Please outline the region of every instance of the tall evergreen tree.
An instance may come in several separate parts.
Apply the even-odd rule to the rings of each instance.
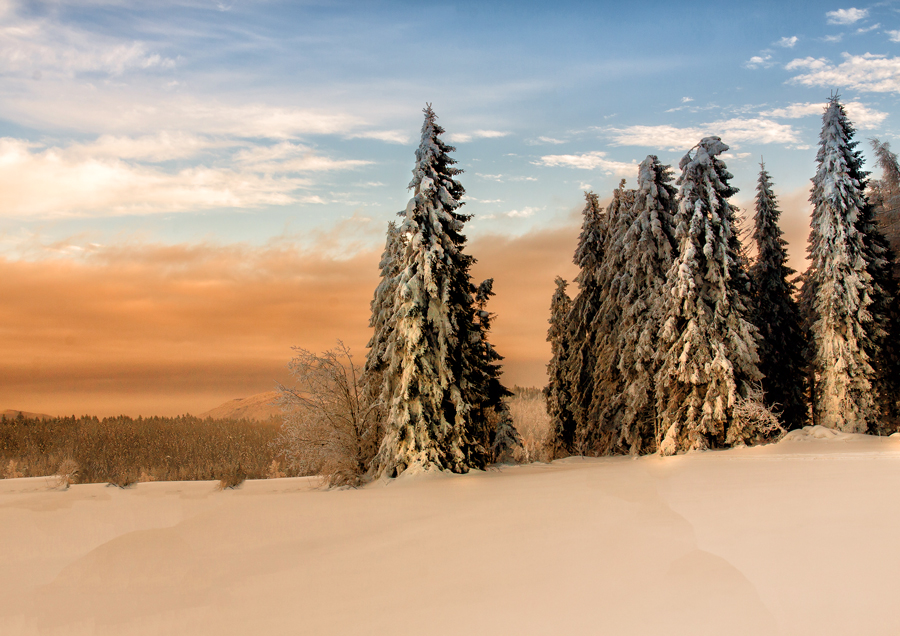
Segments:
[[[780,214],[769,174],[761,162],[757,188],[755,221],[753,237],[757,247],[757,257],[750,270],[755,296],[754,318],[760,333],[759,348],[759,368],[763,375],[762,384],[767,403],[781,411],[786,428],[797,428],[805,423],[807,411],[803,357],[804,341],[800,318],[800,311],[794,296],[796,288],[789,278],[796,272],[787,265],[787,244],[778,223]]]
[[[873,355],[878,391],[878,402],[881,413],[874,432],[889,434],[900,429],[900,296],[898,292],[900,273],[900,262],[897,251],[900,247],[900,168],[896,154],[890,151],[889,145],[875,139],[871,141],[883,178],[869,182],[868,196],[868,207],[863,217],[866,221],[860,229],[866,234],[866,243],[869,260],[869,271],[875,287],[872,310],[874,320],[881,328],[880,339]]]
[[[620,413],[618,446],[622,451],[634,454],[655,451],[658,425],[654,396],[658,343],[661,327],[660,314],[667,274],[675,253],[675,233],[676,191],[672,184],[672,172],[670,166],[661,164],[656,156],[650,155],[640,165],[632,220],[620,242],[616,242],[614,249],[625,255],[621,270],[621,287],[624,291],[619,300],[623,310],[618,329],[620,348],[617,362],[621,380],[616,407]]]
[[[616,452],[619,440],[622,421],[621,401],[622,379],[619,367],[622,346],[620,328],[622,315],[626,308],[624,301],[631,283],[629,273],[623,269],[627,256],[624,247],[624,238],[632,224],[634,213],[635,190],[626,189],[624,178],[614,192],[607,210],[607,243],[597,276],[598,300],[599,306],[593,320],[592,330],[595,361],[590,392],[591,404],[587,426],[578,435],[587,454],[602,455]]]
[[[567,282],[560,277],[555,277],[556,289],[551,301],[549,324],[547,339],[550,343],[552,356],[547,368],[549,381],[544,390],[547,411],[550,418],[551,434],[550,439],[552,458],[566,457],[574,452],[575,430],[574,418],[571,410],[572,396],[568,381],[569,355],[570,348],[568,326],[569,315],[572,303],[566,292]]]
[[[512,393],[502,383],[500,379],[502,368],[500,364],[503,358],[489,341],[488,336],[494,314],[487,310],[487,302],[493,295],[493,279],[487,279],[478,286],[475,301],[476,331],[472,339],[477,351],[477,358],[479,365],[477,380],[482,389],[474,423],[477,431],[477,439],[484,448],[490,450],[491,461],[505,462],[512,461],[516,450],[522,447],[521,439],[514,425],[506,400]]]
[[[756,329],[748,320],[749,310],[745,295],[746,276],[740,274],[740,244],[735,227],[736,209],[727,200],[738,191],[729,185],[730,174],[718,156],[729,149],[718,137],[706,137],[681,160],[680,195],[676,231],[678,255],[668,273],[663,293],[660,344],[660,365],[656,380],[656,394],[661,436],[658,448],[662,454],[717,447],[742,441],[741,431],[729,429],[736,399],[749,393],[751,383],[760,379],[757,363]]]
[[[384,395],[389,396],[385,435],[375,463],[375,475],[395,476],[406,470],[443,469],[461,473],[486,464],[486,451],[476,438],[473,411],[481,401],[482,388],[472,382],[480,370],[476,347],[471,346],[478,329],[474,323],[474,287],[468,274],[473,259],[464,252],[463,225],[471,217],[460,211],[464,189],[454,177],[460,173],[449,153],[455,150],[439,138],[445,131],[437,124],[435,113],[427,106],[410,189],[415,193],[407,206],[400,234],[407,238],[400,257],[391,333],[388,340]]]
[[[590,411],[592,400],[593,370],[596,363],[595,315],[601,303],[600,270],[604,256],[607,237],[607,217],[600,205],[597,195],[587,191],[582,227],[573,262],[581,269],[575,279],[580,291],[572,301],[567,328],[567,337],[569,348],[566,381],[572,400],[570,408],[575,426],[572,453],[583,454],[589,450],[585,445],[585,437],[589,435],[593,424]]]
[[[373,329],[373,333],[367,345],[368,350],[362,380],[364,397],[370,404],[381,401],[380,416],[382,420],[385,414],[383,406],[382,393],[384,386],[384,372],[387,367],[387,348],[390,334],[393,326],[394,304],[396,294],[403,241],[397,224],[392,221],[388,225],[384,250],[379,265],[381,278],[370,304],[371,312],[369,327]]]
[[[876,419],[876,408],[873,392],[874,370],[869,360],[878,328],[871,316],[874,288],[866,257],[866,241],[860,229],[866,217],[860,159],[852,139],[853,129],[837,97],[833,96],[826,107],[817,158],[817,170],[810,199],[814,207],[809,243],[810,269],[807,281],[813,296],[811,335],[815,348],[812,369],[814,375],[813,408],[815,423],[847,432],[865,432]]]

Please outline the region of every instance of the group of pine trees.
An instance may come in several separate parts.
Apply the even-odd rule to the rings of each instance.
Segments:
[[[868,183],[852,126],[837,95],[826,106],[811,199],[814,208],[809,245],[810,264],[799,291],[778,223],[780,213],[769,173],[760,165],[753,233],[757,253],[752,263],[741,242],[736,209],[728,200],[737,192],[721,156],[729,148],[717,137],[706,137],[680,160],[678,179],[651,154],[640,165],[636,190],[618,188],[604,211],[595,193],[587,192],[581,233],[575,253],[578,293],[571,299],[560,277],[551,304],[548,336],[552,353],[546,399],[553,426],[553,455],[657,452],[665,454],[759,442],[773,433],[771,413],[778,413],[785,428],[795,428],[811,422],[845,431],[886,433],[897,429],[900,381],[900,317],[893,251],[880,227],[894,228],[900,201],[900,168],[888,145],[872,140],[884,178]],[[749,402],[767,417],[747,417]]]
[[[868,182],[852,127],[836,95],[826,105],[811,199],[814,206],[809,248],[810,269],[797,278],[789,267],[771,177],[761,163],[752,236],[757,254],[750,260],[741,241],[737,208],[728,201],[737,192],[721,155],[729,149],[718,136],[704,137],[679,163],[680,176],[652,154],[640,164],[636,189],[626,189],[623,179],[605,210],[594,193],[588,191],[576,253],[578,293],[571,299],[561,277],[551,302],[549,383],[545,391],[553,456],[659,452],[665,454],[759,442],[777,432],[775,412],[786,429],[812,422],[847,431],[884,433],[897,427],[900,368],[897,286],[893,253],[878,223],[895,223],[900,201],[900,169],[887,144],[872,141],[884,179]],[[492,279],[475,286],[469,273],[475,259],[465,252],[463,188],[431,105],[427,106],[410,189],[414,192],[399,222],[389,224],[381,264],[381,281],[372,299],[371,338],[362,381],[364,396],[378,410],[377,443],[367,463],[370,478],[433,469],[463,472],[509,457],[522,445],[504,401],[510,394],[500,381],[500,356],[490,343]]]

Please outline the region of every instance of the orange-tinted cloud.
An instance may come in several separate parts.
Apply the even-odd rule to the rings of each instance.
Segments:
[[[227,400],[271,390],[276,380],[287,381],[286,367],[293,345],[322,352],[342,338],[362,363],[369,334],[369,303],[378,280],[379,250],[358,249],[348,257],[334,258],[337,248],[323,235],[318,249],[305,251],[283,242],[261,247],[204,244],[167,246],[139,244],[100,248],[80,259],[0,260],[0,407],[56,414],[172,414],[205,411]],[[478,261],[472,271],[476,283],[493,276],[496,295],[488,308],[497,314],[491,339],[504,359],[504,380],[508,385],[541,386],[546,382],[545,367],[550,355],[546,335],[549,304],[557,274],[571,281],[577,271],[571,261],[578,234],[580,214],[572,214],[564,224],[519,236],[483,235],[471,241],[468,250]],[[794,267],[801,269],[808,220],[804,205],[805,193],[797,192],[781,197],[784,225]]]
[[[0,362],[0,403],[51,413],[95,413],[166,414],[200,412],[232,398],[272,389],[275,379],[284,380],[292,345],[321,351],[342,337],[362,359],[367,338],[368,302],[377,280],[377,253],[365,252],[340,260],[279,247],[257,248],[242,246],[177,245],[169,247],[140,245],[102,250],[82,260],[0,261],[0,341],[5,354]]]
[[[320,351],[343,339],[363,362],[368,335],[369,303],[378,279],[379,250],[362,250],[348,258],[333,258],[331,249],[303,252],[287,244],[256,248],[243,245],[132,245],[99,249],[79,260],[66,258],[30,261],[0,260],[0,345],[5,354],[0,361],[0,406],[56,414],[172,414],[203,411],[230,399],[273,389],[274,380],[285,381],[292,345]],[[509,384],[542,385],[549,350],[544,338],[554,275],[568,273],[577,227],[572,226],[514,238],[491,236],[474,241],[468,249],[479,261],[472,273],[479,280],[494,276],[496,296],[490,308],[498,314],[492,339],[506,359],[506,380]]]

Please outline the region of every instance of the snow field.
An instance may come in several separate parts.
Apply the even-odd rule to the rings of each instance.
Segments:
[[[213,482],[145,482],[125,490],[98,484],[76,485],[62,491],[45,479],[0,480],[0,634],[110,634],[534,634],[897,634],[900,630],[896,601],[900,554],[900,439],[841,434],[820,439],[817,429],[803,429],[776,445],[665,457],[572,459],[455,475],[434,473],[374,483],[360,490],[320,491],[309,478],[251,481],[236,490],[219,491]]]

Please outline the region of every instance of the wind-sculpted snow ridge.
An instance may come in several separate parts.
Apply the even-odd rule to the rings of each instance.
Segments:
[[[819,440],[846,441],[865,439],[871,436],[859,434],[847,433],[819,425],[807,426],[800,429],[789,432],[780,440],[785,442]]]
[[[0,479],[0,633],[4,636],[68,635],[83,636],[300,634],[485,635],[502,634],[804,636],[900,634],[895,581],[900,565],[900,507],[893,504],[900,489],[900,439],[829,432],[830,439],[816,438],[824,428],[797,430],[784,443],[673,456],[581,458],[457,474],[444,472],[380,480],[359,489],[323,491],[315,478],[249,480],[235,490],[218,490],[216,482],[149,482],[125,490],[92,483],[51,491],[52,480]]]

